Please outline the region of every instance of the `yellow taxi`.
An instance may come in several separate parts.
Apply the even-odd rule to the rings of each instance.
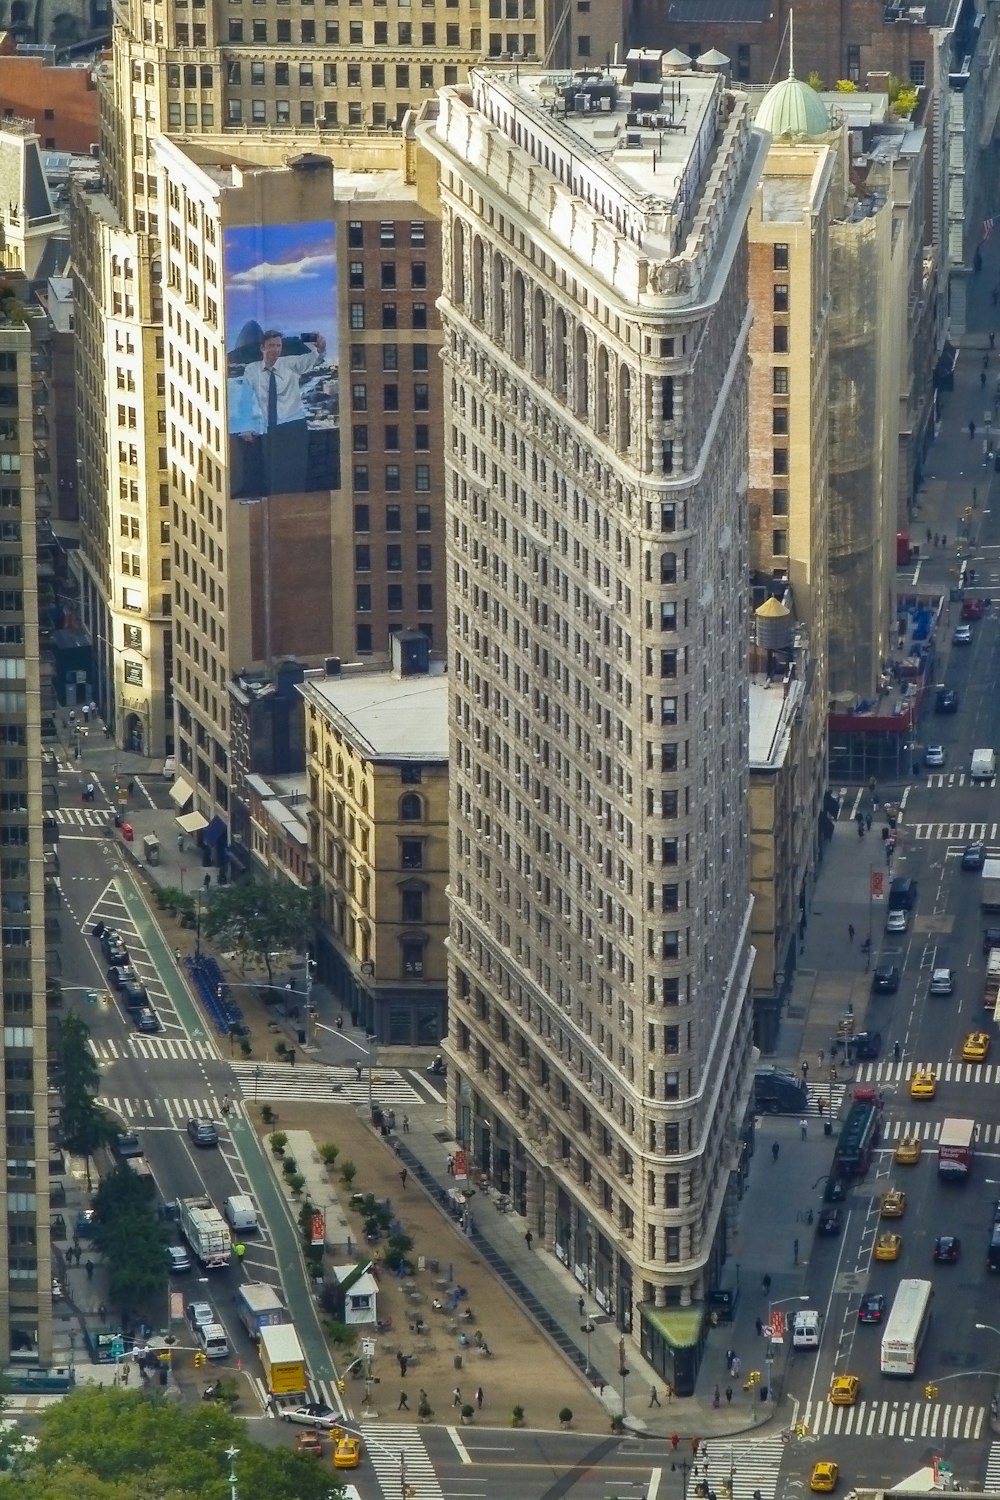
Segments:
[[[911,1136],[904,1136],[898,1143],[894,1153],[894,1159],[898,1164],[913,1165],[918,1163],[921,1157],[922,1146],[919,1138]]]
[[[937,1080],[933,1072],[928,1067],[915,1070],[910,1083],[910,1096],[915,1099],[932,1099],[936,1096]]]
[[[991,1038],[986,1032],[977,1031],[969,1033],[962,1047],[961,1055],[963,1060],[972,1061],[984,1061],[988,1055]]]
[[[901,1188],[890,1188],[888,1192],[882,1194],[882,1200],[879,1206],[879,1213],[883,1219],[901,1219],[906,1211],[906,1195]]]
[[[830,1493],[834,1491],[839,1481],[839,1467],[836,1462],[828,1461],[819,1461],[813,1467],[810,1479],[810,1490],[816,1493]]]
[[[874,1247],[874,1258],[879,1261],[894,1261],[898,1259],[902,1248],[902,1237],[895,1233],[886,1233],[879,1236]]]
[[[361,1457],[362,1445],[360,1438],[349,1435],[343,1435],[337,1443],[333,1453],[333,1465],[338,1468],[347,1469],[353,1469],[359,1466]]]
[[[830,1387],[829,1400],[831,1404],[841,1406],[851,1406],[855,1404],[860,1390],[860,1378],[854,1375],[835,1376]]]

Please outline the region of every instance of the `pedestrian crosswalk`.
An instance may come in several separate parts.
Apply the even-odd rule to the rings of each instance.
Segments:
[[[120,1118],[138,1127],[144,1124],[155,1125],[165,1128],[183,1128],[189,1118],[203,1118],[221,1121],[223,1117],[221,1100],[216,1095],[207,1098],[159,1097],[152,1099],[137,1099],[119,1096],[99,1096],[96,1102]],[[230,1100],[230,1118],[242,1114],[239,1103]]]
[[[932,840],[943,840],[963,845],[975,841],[991,842],[997,840],[1000,835],[1000,825],[995,822],[990,823],[972,822],[928,822],[924,823],[907,823],[906,834],[910,839],[923,841]]]
[[[267,1418],[276,1420],[280,1417],[281,1407],[276,1410],[265,1382],[260,1376],[252,1375],[251,1381],[261,1405],[263,1414]],[[307,1391],[306,1400],[311,1403],[316,1402],[335,1408],[329,1382],[321,1380],[317,1381],[309,1377],[307,1381]],[[287,1404],[292,1405],[298,1404],[293,1397]]]
[[[366,1424],[363,1428],[366,1455],[375,1473],[386,1500],[397,1500],[402,1493],[414,1500],[444,1500],[442,1489],[432,1464],[422,1435],[418,1429],[401,1424]]]
[[[806,1088],[808,1101],[806,1111],[807,1115],[822,1115],[828,1118],[836,1118],[846,1093],[846,1085],[842,1083],[832,1083],[808,1082]]]
[[[967,784],[978,787],[996,787],[997,781],[996,775],[989,780],[983,779],[973,780],[969,773],[964,771],[958,772],[942,772],[929,774],[927,778],[927,786],[934,789],[961,787]]]
[[[810,1436],[818,1437],[848,1435],[874,1437],[977,1440],[982,1434],[989,1414],[985,1406],[910,1399],[897,1401],[886,1400],[860,1401],[852,1407],[834,1406],[825,1401],[806,1403],[800,1414],[800,1420]]]
[[[210,1041],[195,1041],[187,1038],[145,1035],[136,1035],[120,1039],[90,1040],[89,1046],[92,1054],[99,1063],[110,1064],[126,1058],[142,1058],[146,1060],[218,1060],[218,1054]]]
[[[1000,1493],[1000,1442],[992,1442],[989,1451],[983,1488],[987,1493]]]
[[[1000,1083],[1000,1064],[976,1063],[953,1061],[941,1063],[921,1062],[915,1063],[883,1061],[859,1065],[857,1073],[857,1081],[862,1083],[907,1084],[918,1067],[922,1071],[930,1071],[939,1082],[974,1084]]]
[[[778,1436],[733,1443],[713,1439],[707,1441],[689,1470],[687,1485],[687,1500],[696,1500],[704,1484],[722,1500],[753,1500],[754,1492],[759,1490],[763,1500],[774,1500],[781,1466],[787,1448]]]
[[[915,1138],[925,1142],[937,1141],[940,1136],[942,1122],[923,1118],[918,1120],[904,1121],[889,1119],[884,1122],[882,1134],[883,1141],[891,1143],[906,1137]],[[977,1145],[982,1146],[1000,1143],[1000,1124],[992,1123],[977,1123],[975,1129],[975,1137]]]
[[[75,807],[58,807],[53,810],[56,822],[65,826],[85,826],[103,828],[112,816],[111,809],[90,805]]]
[[[244,1096],[256,1101],[293,1100],[340,1100],[356,1106],[367,1106],[370,1094],[374,1101],[390,1107],[412,1106],[421,1100],[417,1092],[395,1069],[377,1068],[373,1070],[370,1091],[367,1070],[363,1067],[360,1079],[355,1068],[295,1063],[295,1065],[245,1062],[236,1061],[231,1066]]]

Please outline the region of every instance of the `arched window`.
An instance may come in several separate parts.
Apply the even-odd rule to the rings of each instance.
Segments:
[[[535,288],[532,324],[533,371],[536,378],[544,379],[547,372],[547,343],[548,331],[546,321],[547,310],[545,296],[541,288]]]
[[[326,771],[331,771],[333,763],[332,752],[329,746],[326,747],[324,758],[324,763]]]
[[[673,552],[664,552],[661,556],[660,570],[661,576],[661,583],[672,584],[677,581],[677,555]]]
[[[617,445],[619,451],[626,452],[630,449],[632,420],[631,405],[631,373],[627,364],[622,364],[619,369],[618,388]]]
[[[310,729],[309,734],[309,748],[310,754],[315,755],[318,751],[318,737],[314,729]]]
[[[355,790],[355,778],[353,770],[349,770],[347,774],[347,794],[353,797]]]
[[[363,810],[367,810],[368,806],[368,787],[366,782],[362,781],[359,794],[360,801],[360,805]]]
[[[567,394],[568,350],[567,345],[568,331],[566,315],[561,307],[556,307],[554,329],[553,366],[554,388],[557,395],[565,399]]]
[[[494,254],[491,296],[492,306],[493,338],[502,345],[506,343],[507,325],[505,263],[501,254],[498,252]]]
[[[608,430],[609,416],[609,366],[607,349],[602,345],[598,347],[597,358],[596,383],[596,428],[598,433],[606,434]]]
[[[587,335],[583,325],[578,325],[576,333],[575,346],[575,411],[578,416],[586,419],[589,409],[589,369]]]
[[[417,793],[407,793],[400,799],[399,814],[401,821],[420,821],[423,817],[422,799]]]
[[[336,763],[336,775],[338,780],[343,781],[344,775],[344,762],[342,756],[338,755]]]

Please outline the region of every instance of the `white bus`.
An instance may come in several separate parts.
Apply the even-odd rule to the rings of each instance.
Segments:
[[[933,1293],[932,1283],[926,1280],[904,1279],[899,1284],[881,1344],[881,1371],[884,1375],[909,1377],[914,1375],[925,1335],[929,1326]]]

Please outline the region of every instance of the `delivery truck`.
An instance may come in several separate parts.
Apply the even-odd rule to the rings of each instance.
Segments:
[[[975,1124],[971,1119],[947,1118],[942,1123],[938,1146],[938,1172],[940,1177],[956,1181],[964,1181],[969,1175],[974,1154],[975,1136]]]
[[[970,780],[975,781],[991,781],[996,773],[996,754],[992,748],[976,748],[972,753],[970,767]]]
[[[292,1321],[279,1290],[265,1283],[249,1282],[239,1287],[235,1295],[236,1313],[251,1338],[257,1341],[263,1328],[288,1324]]]
[[[272,1396],[305,1395],[307,1390],[305,1359],[295,1328],[290,1324],[265,1326],[260,1331],[258,1350],[268,1392]]]
[[[981,874],[981,907],[984,912],[1000,911],[1000,858],[993,857],[985,859]]]
[[[177,1214],[181,1232],[199,1263],[206,1269],[228,1267],[231,1257],[231,1239],[229,1230],[223,1217],[206,1196],[177,1199]]]

